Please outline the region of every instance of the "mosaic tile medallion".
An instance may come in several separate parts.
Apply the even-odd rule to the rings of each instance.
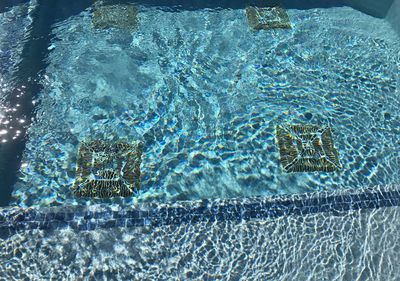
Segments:
[[[253,29],[258,30],[264,29],[264,30],[280,28],[291,28],[291,24],[288,16],[284,8],[278,6],[272,7],[262,7],[247,6],[246,9],[246,15],[248,19],[250,25]]]
[[[137,8],[133,5],[95,5],[94,8],[93,19],[92,17],[93,26],[97,29],[103,29],[116,28],[128,30],[132,31],[137,29],[139,21],[138,18],[138,12]]]
[[[106,198],[121,196],[123,197],[132,196],[135,190],[139,189],[140,185],[140,169],[142,150],[142,144],[138,142],[134,144],[130,144],[122,142],[108,142],[97,140],[88,142],[82,142],[78,152],[76,173],[76,177],[74,185],[72,189],[75,195],[79,197]]]
[[[341,166],[336,148],[334,147],[331,128],[327,126],[301,125],[289,125],[281,126],[277,125],[276,131],[277,141],[280,153],[280,159],[283,169],[287,172],[313,172],[318,171],[327,172],[331,172],[339,170]]]

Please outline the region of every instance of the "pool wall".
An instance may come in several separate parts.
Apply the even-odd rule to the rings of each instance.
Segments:
[[[388,20],[399,35],[400,37],[400,0],[394,0],[394,1],[388,12],[386,19]]]
[[[387,14],[393,2],[393,0],[382,0],[378,1],[374,0],[348,0],[349,6],[353,7],[363,12],[379,17],[384,18]],[[396,3],[397,0],[395,0]]]

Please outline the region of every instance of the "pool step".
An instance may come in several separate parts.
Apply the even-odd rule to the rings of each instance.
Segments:
[[[276,133],[277,141],[280,153],[280,159],[283,169],[287,172],[313,172],[317,171],[328,172],[338,171],[341,167],[337,150],[334,146],[331,127],[326,126],[304,125],[283,125],[281,126],[277,126]]]
[[[140,169],[142,150],[142,144],[138,142],[134,144],[130,144],[123,142],[109,142],[98,140],[93,141],[82,142],[79,149],[78,154],[75,183],[72,189],[74,194],[78,197],[105,198],[117,197],[118,196],[125,197],[132,196],[135,190],[139,189],[140,185]]]
[[[258,30],[265,30],[281,28],[291,28],[291,25],[289,17],[285,9],[279,6],[268,7],[264,7],[248,6],[246,9],[246,14],[249,24],[253,29]]]

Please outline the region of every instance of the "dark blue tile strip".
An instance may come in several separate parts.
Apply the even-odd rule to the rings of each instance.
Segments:
[[[154,227],[166,225],[178,225],[184,223],[226,221],[260,220],[271,219],[291,215],[302,216],[315,213],[328,212],[334,215],[340,215],[351,210],[370,209],[398,206],[400,205],[400,186],[388,190],[384,188],[367,189],[362,192],[334,195],[328,193],[308,194],[297,196],[287,196],[279,197],[216,201],[208,200],[162,206],[152,205],[149,210],[129,209],[122,209],[118,211],[114,211],[103,205],[101,211],[91,211],[83,209],[69,210],[64,207],[61,211],[53,208],[43,212],[39,209],[11,209],[0,212],[0,237],[5,237],[17,231],[36,229],[49,230],[63,228],[70,228],[74,230],[87,230],[104,229],[116,227],[142,227],[149,226]]]

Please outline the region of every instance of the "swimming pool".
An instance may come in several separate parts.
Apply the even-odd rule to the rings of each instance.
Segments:
[[[143,142],[142,187],[138,195],[126,200],[154,200],[167,201],[298,193],[343,188],[356,188],[398,182],[399,157],[397,151],[399,128],[397,106],[398,35],[384,19],[371,17],[349,7],[334,7],[327,9],[287,10],[292,28],[256,32],[250,28],[243,9],[186,9],[177,7],[171,11],[166,8],[138,5],[138,30],[97,30],[92,26],[93,9],[88,9],[53,26],[46,69],[40,82],[43,88],[37,97],[36,120],[29,129],[29,140],[23,155],[21,174],[12,194],[16,204],[33,205],[72,204],[76,199],[70,191],[75,179],[76,160],[79,144],[89,139],[139,141]],[[276,125],[301,124],[332,127],[334,143],[343,167],[333,173],[286,173],[281,167],[276,139]]]
[[[376,231],[365,240],[382,235],[389,241],[397,226],[393,221],[379,225],[386,215],[397,216],[400,157],[399,85],[400,49],[399,1],[385,1],[377,6],[373,3],[352,1],[281,2],[280,7],[238,2],[199,2],[137,1],[132,5],[126,1],[65,3],[61,1],[32,1],[28,3],[13,3],[2,15],[1,53],[10,66],[0,70],[6,85],[2,101],[11,113],[3,114],[2,145],[4,185],[1,190],[6,206],[0,227],[7,250],[1,258],[6,259],[15,248],[26,247],[36,255],[47,255],[48,263],[63,256],[69,244],[65,241],[56,246],[65,233],[83,248],[77,255],[88,255],[83,245],[94,239],[98,242],[117,230],[113,243],[100,246],[99,256],[87,262],[93,266],[100,260],[116,270],[120,265],[111,265],[102,252],[111,247],[113,253],[125,260],[129,251],[143,252],[143,260],[132,259],[132,265],[142,267],[137,274],[124,270],[130,278],[145,279],[146,274],[155,274],[153,279],[177,278],[243,280],[232,264],[236,260],[247,270],[244,278],[268,278],[285,281],[311,245],[325,240],[327,249],[314,251],[297,275],[303,281],[315,258],[324,260],[309,276],[317,276],[328,265],[342,264],[342,273],[328,272],[325,280],[353,278],[392,279],[398,274],[393,268],[375,271],[376,261],[364,262],[369,257],[365,250],[355,253],[360,242],[354,235],[368,235],[369,227],[390,229],[386,232]],[[116,190],[124,184],[135,188],[127,197],[111,196],[115,191],[100,194],[90,190],[112,187]],[[27,257],[23,254],[3,267],[3,272],[24,265]],[[156,233],[165,239],[174,232],[163,253],[158,253],[150,244],[161,244]],[[192,240],[197,226],[204,236],[214,237],[204,246]],[[331,233],[317,233],[310,239],[301,228],[317,230],[325,227],[336,230]],[[279,252],[294,248],[299,247],[288,264]],[[42,245],[37,252],[22,239],[28,236]],[[225,250],[235,243],[240,245],[236,257],[228,255]],[[381,250],[392,263],[397,259],[396,250]],[[79,276],[89,268],[58,269]],[[146,242],[142,249],[128,231],[133,231]],[[21,44],[17,46],[7,46],[13,33]],[[114,271],[101,270],[100,278],[112,278]],[[45,247],[60,247],[53,255],[45,254]],[[177,272],[171,269],[180,264],[190,272]],[[256,237],[267,242],[251,246],[250,241]],[[12,120],[20,127],[11,129],[6,120]],[[258,23],[260,13],[267,19],[267,23]],[[78,239],[80,232],[87,233],[87,240]],[[346,255],[361,264],[352,266]],[[12,31],[23,25],[19,35]],[[324,255],[328,248],[338,252]],[[136,172],[128,176],[125,167]],[[44,266],[44,276],[52,270]],[[21,100],[11,98],[20,92]],[[207,265],[197,260],[202,255]],[[197,255],[187,256],[192,249]],[[209,270],[210,276],[199,273]]]

